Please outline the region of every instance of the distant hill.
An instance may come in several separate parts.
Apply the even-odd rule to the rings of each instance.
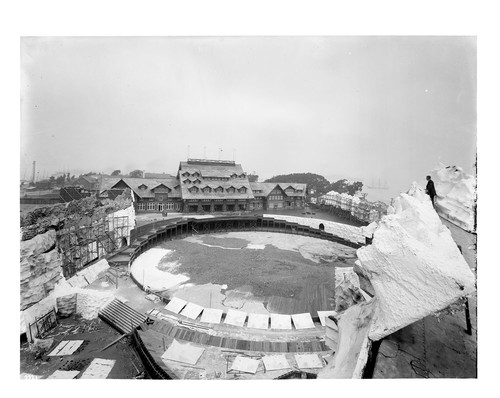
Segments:
[[[291,173],[293,174],[277,175],[264,181],[264,182],[287,183],[303,183],[308,185],[309,192],[312,189],[316,191],[315,195],[322,195],[332,190],[341,193],[348,193],[352,195],[362,190],[363,182],[356,181],[351,183],[344,179],[331,183],[323,176],[312,173]]]

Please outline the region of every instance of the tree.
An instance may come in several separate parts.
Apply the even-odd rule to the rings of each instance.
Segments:
[[[352,196],[361,191],[363,186],[363,183],[359,181],[356,181],[352,183],[349,183],[346,179],[342,179],[335,182],[334,182],[330,185],[330,189],[339,193],[346,193]]]
[[[111,176],[117,176],[121,175],[121,170],[114,170],[111,174]]]
[[[143,173],[142,170],[134,170],[129,173],[129,177],[134,178],[141,178],[143,177]]]
[[[57,186],[64,186],[65,180],[65,176],[64,174],[60,176],[55,179],[55,182]]]
[[[247,174],[249,182],[257,182],[259,177],[257,174]]]

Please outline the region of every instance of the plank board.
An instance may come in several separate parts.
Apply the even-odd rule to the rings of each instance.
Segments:
[[[79,371],[72,371],[56,370],[55,372],[50,375],[47,379],[73,379],[81,372]]]
[[[174,297],[170,300],[170,301],[165,307],[166,310],[173,312],[178,314],[184,307],[187,303],[187,301]]]
[[[287,369],[291,367],[288,361],[287,360],[285,355],[267,355],[262,358],[266,371],[279,370]]]
[[[296,329],[300,330],[302,329],[306,329],[315,328],[314,323],[310,314],[308,313],[304,313],[300,314],[294,314],[292,315],[292,319]]]
[[[306,369],[323,368],[323,363],[321,359],[319,358],[317,354],[295,354],[295,358],[298,368],[302,369]]]
[[[205,308],[201,306],[193,303],[187,303],[187,304],[184,308],[179,314],[187,317],[193,320],[197,320],[196,319],[200,314],[203,310]]]
[[[231,325],[242,327],[244,324],[247,316],[246,312],[239,311],[237,310],[229,309],[226,315],[225,322],[223,323]]]
[[[62,340],[56,347],[48,356],[59,356],[70,355],[74,353],[81,345],[84,341],[85,340]]]
[[[321,325],[324,326],[326,325],[325,320],[326,317],[330,315],[337,315],[337,312],[333,311],[317,311],[318,316],[320,319]]]
[[[209,308],[205,308],[203,311],[201,319],[202,324],[203,323],[211,323],[216,324],[220,323],[222,317],[223,311],[220,309]]]
[[[95,358],[90,364],[84,372],[81,377],[81,379],[106,379],[115,364],[115,360],[103,359],[99,358]]]
[[[164,360],[169,360],[188,364],[195,365],[205,350],[206,348],[198,347],[190,343],[180,344],[175,338],[172,343],[169,347],[164,353],[161,357]]]
[[[247,326],[248,328],[263,329],[268,329],[269,323],[269,315],[265,314],[256,314],[250,313],[248,316],[248,321]]]
[[[271,314],[271,329],[282,329],[280,330],[292,329],[291,319],[291,315],[279,314]]]
[[[250,358],[242,356],[237,356],[233,362],[230,370],[240,371],[241,372],[255,374],[258,368],[260,362],[261,361]]]

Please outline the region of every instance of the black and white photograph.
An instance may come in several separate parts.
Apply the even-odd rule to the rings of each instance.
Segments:
[[[133,380],[134,388],[149,380],[165,380],[165,394],[170,380],[177,380],[176,395],[196,380],[215,381],[209,385],[222,393],[231,379],[231,395],[250,385],[243,381],[270,381],[274,396],[282,385],[293,390],[293,383],[332,386],[337,379],[410,380],[431,384],[430,379],[478,380],[478,361],[478,313],[478,257],[478,167],[483,159],[478,150],[478,88],[478,36],[472,32],[412,34],[319,34],[314,29],[301,34],[145,34],[51,34],[19,34],[19,123],[19,165],[11,164],[19,189],[19,258],[20,336],[18,377],[23,384],[35,379]],[[479,187],[490,182],[479,177]]]

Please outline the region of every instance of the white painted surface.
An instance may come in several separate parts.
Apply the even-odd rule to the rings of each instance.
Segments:
[[[176,297],[173,297],[165,307],[166,310],[176,313],[178,313],[186,306],[187,302],[187,301],[184,300]]]
[[[56,370],[55,372],[48,377],[46,378],[49,379],[73,379],[81,372],[79,371],[72,371]]]
[[[115,364],[115,360],[95,358],[90,364],[84,372],[80,378],[81,379],[106,379]]]
[[[281,354],[282,355],[267,355],[262,358],[266,371],[280,370],[287,369],[291,368],[291,367],[285,355]]]
[[[280,215],[270,214],[264,214],[265,217],[275,218],[275,219],[288,221],[311,227],[318,229],[321,222],[324,226],[324,231],[345,239],[352,242],[359,243],[364,243],[365,241],[361,228],[345,224],[319,219],[314,219],[310,218]]]
[[[204,307],[198,305],[193,303],[188,303],[181,312],[180,315],[186,316],[187,317],[193,320],[197,319],[197,318],[201,313],[203,311]]]
[[[314,323],[310,314],[311,313],[303,313],[299,314],[294,314],[292,315],[292,319],[296,329],[300,330],[302,329],[306,329],[315,328]]]
[[[333,311],[317,311],[318,316],[320,320],[321,325],[324,326],[326,325],[325,320],[325,318],[329,316],[330,315],[337,315],[337,312]]]
[[[268,329],[269,321],[269,316],[265,314],[261,314],[249,313],[247,326],[248,328],[261,329],[265,330]]]
[[[298,368],[303,369],[308,369],[323,368],[323,363],[321,359],[319,358],[317,354],[297,354],[294,356],[297,364]]]
[[[270,315],[271,319],[271,329],[276,329],[287,330],[292,329],[291,319],[291,315],[279,314],[272,314]]]
[[[72,354],[83,344],[84,340],[62,340],[56,347],[56,348],[49,353],[48,356],[59,356],[70,355]]]
[[[172,343],[162,356],[161,358],[164,360],[169,360],[188,364],[195,365],[205,350],[205,348],[196,346],[190,343],[185,343],[183,344],[174,339]]]
[[[221,320],[223,312],[221,309],[209,308],[205,308],[203,311],[201,319],[202,324],[203,323],[208,323],[219,324]]]
[[[231,370],[234,370],[247,373],[255,374],[258,368],[260,362],[261,361],[250,358],[242,356],[237,356],[233,362],[231,366]]]
[[[225,321],[224,323],[230,325],[242,327],[244,324],[248,313],[231,309],[227,312],[226,316]]]
[[[151,248],[139,256],[133,263],[131,267],[131,272],[135,279],[144,286],[146,286],[153,291],[167,290],[180,285],[188,281],[189,277],[182,274],[173,274],[165,270],[159,268],[159,264],[163,257],[169,254],[171,250],[160,248]]]

